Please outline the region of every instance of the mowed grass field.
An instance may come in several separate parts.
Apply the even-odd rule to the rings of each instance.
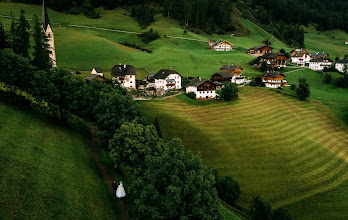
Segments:
[[[105,185],[91,157],[89,149],[89,136],[63,126],[57,125],[50,119],[28,111],[19,110],[0,102],[0,165],[1,169],[0,176],[0,219],[115,219],[119,218],[119,211],[116,200],[109,191],[109,186]]]
[[[348,89],[342,88],[336,86],[336,79],[342,75],[336,72],[331,73],[333,77],[330,83],[326,84],[324,81],[325,75],[314,71],[309,69],[305,69],[297,71],[288,73],[285,74],[285,78],[290,84],[294,83],[298,86],[298,78],[303,77],[307,79],[307,81],[310,85],[310,98],[315,99],[321,102],[326,105],[338,116],[346,123],[348,123]],[[290,87],[285,87],[284,91],[295,95],[295,91],[290,89]]]
[[[146,30],[152,28],[160,33],[161,38],[152,42],[144,47],[152,50],[151,54],[132,48],[124,46],[118,43],[127,41],[131,43],[141,44],[141,40],[138,35],[79,28],[67,27],[71,24],[115,29],[139,32],[143,32],[136,20],[130,17],[130,13],[123,9],[108,10],[96,9],[102,17],[98,19],[89,19],[82,15],[71,15],[47,9],[51,21],[55,37],[56,52],[58,65],[74,69],[87,70],[99,65],[103,70],[110,70],[115,64],[124,63],[131,64],[137,68],[145,68],[154,73],[163,68],[171,67],[184,76],[199,76],[208,78],[220,69],[221,65],[230,64],[242,66],[246,76],[254,76],[259,73],[256,69],[249,67],[248,63],[254,58],[246,54],[247,49],[257,45],[261,45],[263,40],[270,39],[275,53],[284,48],[288,53],[291,48],[258,26],[247,20],[240,18],[240,22],[249,30],[250,35],[244,36],[217,35],[197,34],[189,31],[185,34],[183,29],[175,20],[159,15],[155,16],[155,21]],[[322,32],[320,35],[308,28],[305,41],[306,45],[310,52],[327,51],[333,56],[341,56],[348,53],[348,46],[343,45],[342,39],[348,38],[348,34],[340,31]],[[11,10],[15,16],[19,15],[20,8],[25,9],[27,18],[32,18],[33,14],[41,15],[41,6],[6,2],[0,2],[0,15],[9,15]],[[236,48],[231,52],[210,51],[206,42],[210,39],[221,40],[229,40]],[[165,35],[203,40],[204,42],[165,38]],[[9,29],[11,19],[5,18],[0,19]],[[332,35],[336,35],[336,39],[331,39]]]
[[[317,194],[339,187],[348,194],[348,188],[340,186],[348,177],[348,131],[326,106],[315,100],[302,102],[295,98],[281,94],[266,88],[256,88],[246,87],[240,89],[239,100],[231,102],[209,101],[198,102],[191,100],[184,95],[161,101],[143,101],[139,102],[146,112],[150,121],[156,116],[158,117],[165,140],[177,137],[181,138],[186,148],[201,153],[204,163],[217,169],[220,176],[230,175],[239,181],[241,188],[241,197],[237,203],[245,208],[249,207],[252,196],[259,195],[268,200],[275,207],[299,203],[300,205],[286,206],[299,219],[336,219],[343,216],[347,218],[348,204],[343,196],[328,198],[326,194]],[[312,209],[302,209],[301,201],[312,201]],[[319,204],[326,209],[315,208]],[[335,211],[326,212],[327,208]],[[336,201],[340,206],[335,207]]]

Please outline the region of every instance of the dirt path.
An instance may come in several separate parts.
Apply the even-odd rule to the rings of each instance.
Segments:
[[[109,189],[110,193],[112,193],[111,184],[114,179],[110,174],[107,167],[103,164],[100,162],[99,155],[100,148],[99,148],[97,132],[98,130],[96,126],[89,122],[86,122],[90,129],[91,137],[90,143],[90,147],[92,151],[92,156],[104,178],[104,183],[111,187]],[[127,220],[129,219],[128,214],[128,206],[124,201],[123,199],[118,199],[118,205],[121,211],[122,220]]]
[[[178,93],[173,95],[169,96],[154,98],[146,98],[142,97],[136,98],[132,98],[136,101],[140,100],[147,101],[154,100],[156,101],[168,99],[182,94],[185,92],[182,91]]]

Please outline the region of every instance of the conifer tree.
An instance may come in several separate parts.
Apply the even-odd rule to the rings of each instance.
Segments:
[[[41,24],[37,16],[35,15],[34,14],[33,20],[34,24],[33,29],[33,36],[35,44],[34,45],[34,50],[32,64],[39,70],[43,70],[47,71],[51,69],[52,65],[52,61],[50,57],[51,50],[50,52],[49,48],[48,41],[47,37],[44,32]]]
[[[21,9],[19,23],[12,21],[10,33],[11,37],[11,46],[14,52],[23,56],[24,57],[29,57],[29,39],[30,35],[29,32],[30,26],[24,15],[25,13],[23,9]]]
[[[0,50],[1,50],[8,47],[8,45],[7,32],[5,31],[3,26],[1,22],[0,23]]]

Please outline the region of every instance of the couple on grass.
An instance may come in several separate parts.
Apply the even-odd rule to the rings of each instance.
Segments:
[[[122,182],[122,180],[118,186],[117,188],[117,182],[115,179],[112,183],[113,195],[114,195],[119,198],[125,197],[126,195]]]

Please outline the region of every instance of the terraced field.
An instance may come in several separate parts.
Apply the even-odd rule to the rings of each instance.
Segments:
[[[296,99],[265,88],[249,88],[240,88],[240,99],[234,102],[205,101],[201,102],[190,100],[185,95],[162,101],[146,101],[140,102],[151,120],[156,115],[159,119],[165,140],[175,137],[180,137],[187,148],[202,154],[204,163],[217,169],[220,176],[231,175],[240,182],[242,194],[238,204],[247,208],[253,195],[260,195],[269,201],[275,207],[284,206],[327,190],[336,187],[348,179],[348,134],[347,129],[331,116],[331,111],[321,103],[316,101],[301,102]],[[309,217],[313,210],[308,210],[308,212],[302,213],[302,217]],[[299,206],[292,206],[291,212],[297,213]],[[335,211],[342,216],[341,206]],[[327,207],[336,208],[327,203]],[[319,215],[321,210],[316,210]],[[342,215],[348,216],[348,212]]]

